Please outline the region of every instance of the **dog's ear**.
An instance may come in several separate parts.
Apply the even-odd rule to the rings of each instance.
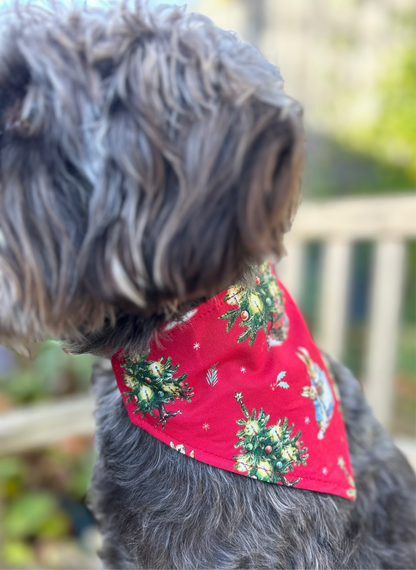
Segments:
[[[84,325],[93,330],[102,326],[106,311],[97,297],[92,298],[79,266],[79,252],[87,230],[89,199],[94,181],[90,131],[97,105],[93,91],[97,85],[95,74],[79,53],[80,31],[74,18],[59,16],[33,6],[21,7],[16,11],[2,13],[0,19],[0,328],[1,336],[31,338],[76,336]]]
[[[89,281],[101,297],[110,303],[128,302],[140,308],[153,310],[171,301],[183,301],[212,295],[234,282],[248,262],[258,262],[271,253],[282,255],[282,234],[288,230],[298,203],[304,144],[300,106],[283,93],[280,73],[251,47],[240,43],[233,36],[216,28],[204,19],[175,12],[164,18],[150,18],[148,24],[151,32],[138,42],[138,19],[131,16],[129,30],[136,30],[126,42],[126,29],[119,29],[124,35],[124,49],[112,54],[112,64],[105,68],[103,80],[106,90],[97,146],[102,152],[101,170],[90,202],[88,232],[82,253]],[[113,47],[118,46],[117,29],[113,28]]]

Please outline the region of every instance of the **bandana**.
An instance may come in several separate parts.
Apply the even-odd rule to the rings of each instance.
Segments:
[[[187,313],[181,321],[169,323],[164,329],[161,340],[152,342],[149,350],[135,358],[117,353],[112,360],[115,376],[130,418],[133,423],[176,450],[198,461],[264,482],[328,493],[354,500],[356,493],[338,391],[330,369],[314,342],[298,309],[283,286],[274,275],[271,267],[267,264],[261,267],[252,287],[234,286]]]

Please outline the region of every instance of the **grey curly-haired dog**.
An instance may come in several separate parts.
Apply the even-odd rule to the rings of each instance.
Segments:
[[[0,16],[0,333],[3,341],[17,345],[49,336],[64,341],[71,352],[88,352],[109,358],[122,347],[134,354],[145,350],[159,328],[228,286],[249,276],[253,266],[270,254],[282,255],[283,233],[289,229],[298,201],[304,142],[299,104],[283,94],[280,74],[256,50],[213,25],[209,20],[177,8],[152,12],[140,5],[96,9],[72,9],[20,6]],[[97,444],[99,455],[92,478],[91,501],[103,535],[102,559],[109,568],[212,569],[259,568],[415,568],[415,477],[408,464],[370,412],[359,385],[347,370],[334,363],[335,376],[340,390],[357,490],[357,500],[352,502],[337,496],[263,483],[201,463],[180,454],[131,423],[110,369],[96,367],[94,382],[97,399]]]

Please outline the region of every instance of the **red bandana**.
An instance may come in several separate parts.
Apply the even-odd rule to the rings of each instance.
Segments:
[[[132,422],[180,452],[205,463],[236,473],[268,482],[333,494],[354,500],[356,494],[343,419],[337,389],[329,368],[314,343],[299,311],[287,292],[273,274],[269,266],[264,264],[252,287],[244,288],[235,286],[211,299],[186,315],[180,323],[171,323],[166,326],[163,340],[152,343],[150,350],[136,359],[114,355],[112,362],[117,382]]]

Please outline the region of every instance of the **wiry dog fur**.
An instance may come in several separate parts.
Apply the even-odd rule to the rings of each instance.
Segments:
[[[341,395],[358,497],[352,502],[337,496],[263,483],[198,462],[175,451],[131,423],[111,372],[96,367],[94,389],[97,401],[97,443],[99,455],[94,472],[92,488],[95,510],[104,539],[103,556],[111,568],[246,569],[382,569],[415,568],[415,517],[414,474],[385,431],[373,417],[358,382],[347,369],[332,363]]]
[[[105,10],[20,7],[0,17],[0,335],[15,344],[48,336],[62,340],[72,352],[90,352],[108,357],[123,347],[134,354],[146,348],[162,324],[237,281],[251,281],[253,265],[270,254],[282,255],[284,232],[288,230],[298,203],[299,182],[303,164],[303,140],[300,105],[283,94],[280,74],[255,50],[205,19],[174,8],[151,12],[139,4],[133,8],[116,6]],[[104,536],[103,559],[110,568],[406,568],[415,567],[415,479],[410,467],[372,416],[357,383],[345,369],[335,366],[345,415],[358,495],[356,503],[329,495],[271,485],[236,475],[184,457],[130,423],[111,372],[96,369],[98,461],[95,468],[91,493],[93,507]]]
[[[283,94],[280,74],[252,48],[213,26],[207,19],[177,9],[153,14],[139,6],[133,11],[121,8],[105,11],[56,11],[52,14],[31,6],[0,21],[0,166],[1,170],[0,221],[2,236],[0,293],[3,300],[0,316],[4,333],[38,337],[46,334],[73,339],[99,330],[117,320],[120,310],[145,314],[175,308],[177,303],[216,293],[238,277],[250,258],[258,260],[271,251],[281,254],[283,232],[288,230],[297,204],[303,153],[299,105]]]

